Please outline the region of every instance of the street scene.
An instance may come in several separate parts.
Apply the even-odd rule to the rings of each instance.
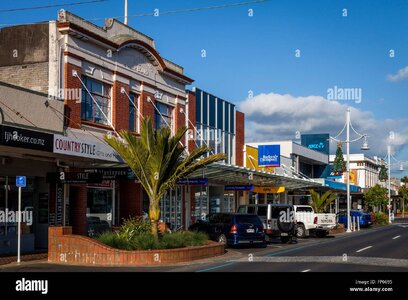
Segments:
[[[357,273],[359,277],[339,292],[399,293],[398,282],[386,276],[408,272],[408,120],[406,116],[408,85],[408,38],[403,29],[408,27],[408,4],[405,0],[345,1],[304,0],[292,1],[255,0],[242,2],[207,0],[198,1],[90,0],[67,1],[33,0],[29,2],[5,0],[0,5],[0,275],[12,274],[12,292],[47,294],[57,280],[43,276],[50,272],[66,274],[93,272],[178,273],[298,273]],[[25,274],[43,275],[38,280]]]

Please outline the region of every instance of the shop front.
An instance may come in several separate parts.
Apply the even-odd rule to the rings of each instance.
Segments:
[[[48,243],[49,209],[50,198],[49,187],[46,181],[46,173],[52,171],[56,171],[56,166],[52,158],[49,157],[52,151],[52,134],[20,128],[12,126],[0,125],[0,239],[0,254],[15,254],[17,251],[17,226],[18,216],[21,220],[21,253],[32,252],[36,249],[47,249]],[[18,212],[18,189],[16,185],[16,176],[26,176],[26,187],[22,187],[21,200],[21,213]]]

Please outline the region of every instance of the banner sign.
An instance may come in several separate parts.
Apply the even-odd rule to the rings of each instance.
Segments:
[[[100,183],[103,181],[102,174],[98,173],[76,172],[52,172],[46,174],[46,182],[49,183],[64,183],[68,184],[83,183]]]
[[[86,140],[86,141],[75,138],[68,137],[61,135],[54,135],[53,152],[56,153],[95,159],[118,162],[122,162],[123,160],[115,150],[107,144],[90,140]]]
[[[256,193],[270,194],[275,193],[282,193],[285,191],[285,187],[283,186],[277,186],[279,187],[273,186],[266,186],[260,187],[262,186],[256,186],[255,188],[254,186],[253,192]]]
[[[135,177],[134,173],[133,172],[130,168],[124,167],[126,168],[101,168],[85,169],[82,171],[89,173],[97,173],[102,175],[102,179],[105,180],[127,179],[134,179]]]
[[[280,165],[280,145],[258,145],[258,165],[261,166],[268,166],[279,167]]]
[[[35,131],[8,126],[2,125],[0,128],[0,145],[30,149],[51,152],[53,151],[53,135],[51,134]]]
[[[252,185],[226,185],[224,188],[225,191],[252,191],[254,188],[254,186]]]
[[[177,182],[178,185],[208,185],[208,178],[191,178],[187,179],[183,179]]]

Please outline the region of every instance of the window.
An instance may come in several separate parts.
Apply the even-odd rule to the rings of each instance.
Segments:
[[[257,214],[260,216],[266,217],[267,213],[267,206],[258,206],[258,209]]]
[[[209,124],[211,127],[215,127],[215,112],[216,114],[215,107],[215,97],[211,95],[209,97]]]
[[[197,91],[196,94],[196,122],[198,123],[202,123],[201,114],[201,104],[202,102],[201,91]]]
[[[157,108],[157,110],[155,110],[155,130],[169,126],[171,130],[172,128],[172,107],[171,107],[160,102],[156,102],[155,104]]]
[[[111,118],[111,87],[106,84],[87,77],[83,77],[83,81],[88,90],[90,94],[83,88],[82,91],[82,97],[81,118],[88,121],[109,125]],[[91,98],[90,93],[95,100],[95,103]]]
[[[229,120],[230,124],[229,131],[232,133],[234,133],[234,128],[235,112],[235,106],[231,105],[230,106],[230,116]]]
[[[229,116],[230,104],[226,102],[225,101],[224,108],[224,131],[229,131]]]
[[[223,105],[224,101],[218,98],[217,101],[217,128],[219,129],[223,129]]]
[[[203,97],[202,101],[203,105],[202,109],[203,111],[202,123],[206,125],[208,125],[208,94],[207,94],[203,92]]]
[[[132,93],[129,94],[131,101],[129,101],[129,130],[139,132],[139,112],[138,114],[139,108],[139,95],[136,95]]]

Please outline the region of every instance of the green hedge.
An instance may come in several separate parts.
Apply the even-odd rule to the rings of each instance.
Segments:
[[[132,239],[128,239],[123,233],[104,232],[96,237],[98,241],[114,248],[126,250],[142,250],[165,249],[181,248],[191,246],[198,246],[206,244],[208,237],[205,233],[200,232],[180,231],[179,232],[163,234],[157,241],[152,234],[148,232],[142,232],[132,235]]]
[[[377,212],[375,213],[374,214],[375,219],[374,223],[376,224],[385,225],[389,223],[389,218],[388,214],[386,214],[382,212]]]

